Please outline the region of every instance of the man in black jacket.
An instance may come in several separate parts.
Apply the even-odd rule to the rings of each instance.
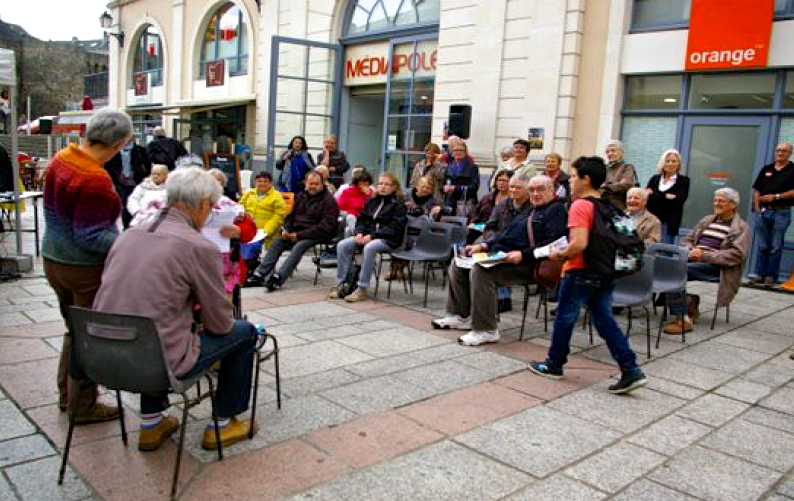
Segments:
[[[494,236],[480,244],[467,246],[465,250],[468,255],[476,253],[498,251],[508,253],[503,262],[492,267],[484,267],[476,263],[469,269],[458,266],[454,259],[450,266],[447,306],[448,316],[431,321],[434,328],[467,330],[471,331],[457,339],[459,343],[470,346],[497,342],[500,338],[497,319],[497,285],[520,285],[531,281],[536,261],[533,252],[535,248],[544,246],[567,234],[567,215],[562,203],[554,200],[555,196],[553,181],[546,176],[540,175],[529,178],[522,173],[510,179],[511,188],[522,182],[529,192],[531,208],[528,212],[517,217]]]
[[[167,166],[169,171],[173,171],[175,167],[175,160],[178,158],[188,154],[187,150],[184,147],[178,140],[166,137],[165,129],[161,126],[157,126],[154,130],[154,139],[147,145],[147,152],[152,164],[163,164]]]
[[[151,163],[146,148],[136,144],[133,138],[127,145],[109,161],[104,166],[111,178],[115,189],[121,199],[122,207],[122,222],[124,229],[128,228],[133,217],[127,209],[127,201],[137,185],[141,183],[151,172]]]
[[[324,185],[322,176],[317,171],[309,171],[304,180],[305,190],[296,197],[293,210],[285,219],[280,238],[276,238],[268,250],[259,266],[246,281],[245,287],[265,285],[269,293],[281,287],[292,274],[306,251],[319,243],[330,240],[336,235],[339,210],[336,200]],[[272,273],[282,253],[291,249],[289,255],[276,273]]]

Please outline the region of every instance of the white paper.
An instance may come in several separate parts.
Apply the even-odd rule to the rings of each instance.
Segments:
[[[234,210],[224,210],[222,211],[213,211],[202,229],[203,236],[216,245],[222,253],[226,252],[230,252],[230,239],[223,237],[220,232],[221,228],[232,225],[236,214]]]
[[[541,259],[548,258],[553,251],[559,252],[564,251],[568,246],[568,241],[566,236],[563,236],[551,243],[545,246],[534,249],[533,254],[536,259]]]

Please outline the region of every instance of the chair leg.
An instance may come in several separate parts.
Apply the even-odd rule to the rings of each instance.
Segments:
[[[173,476],[171,491],[170,496],[171,501],[175,501],[177,490],[182,456],[185,439],[186,425],[188,417],[189,400],[187,394],[183,394],[183,414],[180,429],[179,441]],[[213,404],[213,416],[217,426],[217,418],[215,415],[214,402]],[[219,447],[220,445],[220,441],[218,441]]]
[[[255,424],[256,416],[257,400],[260,376],[259,371],[260,373],[261,356],[259,350],[255,350],[254,365],[254,374],[253,393],[251,411],[251,423],[252,425],[249,430],[248,437],[249,439],[253,438],[253,425]],[[280,402],[280,393],[279,395],[279,404]]]
[[[314,257],[313,261],[315,265],[315,271],[313,285],[316,286],[318,282],[318,278],[322,271],[321,272],[320,260],[319,255],[317,250],[317,246],[313,246],[313,251]]]
[[[519,341],[522,341],[524,336],[526,318],[528,309],[528,305],[530,293],[528,285],[524,285],[524,296],[522,312],[522,321],[521,325]]]
[[[282,408],[281,389],[280,367],[279,354],[279,348],[278,343],[275,337],[270,336],[274,344],[274,350],[273,354],[274,358],[274,365],[276,381],[277,401],[277,407],[279,410]]]
[[[374,291],[373,298],[376,298],[379,290],[379,285],[380,277],[382,269],[383,258],[379,254],[378,259],[378,263],[377,272],[375,275],[375,282],[376,280]],[[387,290],[387,299],[389,298],[389,294],[390,290]]]
[[[119,410],[119,418],[121,429],[122,436],[122,440],[125,446],[129,445],[128,444],[128,438],[125,423],[124,415],[124,411],[122,403],[120,391],[116,389],[116,394],[117,406]]]
[[[62,455],[62,461],[59,473],[57,484],[62,486],[69,454],[74,431],[75,423],[75,418],[76,410],[71,410],[70,408],[69,425],[66,441]]]
[[[426,308],[427,306],[427,301],[429,285],[430,273],[430,264],[428,261],[425,265],[425,271],[424,276],[425,286],[423,303],[423,307]]]
[[[651,357],[651,342],[650,319],[650,311],[647,306],[643,305],[646,315],[646,330],[647,352],[647,358],[650,359]]]
[[[211,378],[208,376],[208,381],[209,393],[211,401],[212,417],[214,426],[215,434],[216,441],[218,445],[218,460],[220,461],[223,459],[222,446],[220,435],[220,430],[218,422],[218,418],[215,403],[216,394],[215,393],[214,384]],[[181,441],[180,446],[181,448]]]
[[[628,338],[629,337],[632,326],[632,319],[633,321],[632,310],[630,306],[628,309],[628,323],[626,333],[626,337]]]
[[[710,330],[714,330],[717,316],[719,308],[715,306],[715,309],[712,318],[711,323]]]

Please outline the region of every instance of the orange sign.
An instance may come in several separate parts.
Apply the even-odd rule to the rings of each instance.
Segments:
[[[766,66],[774,11],[774,0],[692,0],[685,69],[691,71],[714,69],[753,68]]]

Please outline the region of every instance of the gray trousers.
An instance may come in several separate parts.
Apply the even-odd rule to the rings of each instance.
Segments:
[[[376,239],[363,246],[362,252],[363,258],[357,287],[364,289],[368,288],[375,267],[375,263],[378,253],[383,252],[390,252],[393,250],[383,239]],[[355,241],[354,237],[348,237],[337,244],[337,284],[344,282],[352,263],[354,254],[358,246]]]
[[[487,268],[475,264],[471,270],[458,268],[453,260],[449,268],[448,292],[446,309],[449,314],[455,314],[465,318],[471,316],[473,330],[480,331],[496,331],[498,326],[497,291],[497,284],[509,286],[526,284],[531,282],[534,265],[522,262],[518,265],[506,263]]]

